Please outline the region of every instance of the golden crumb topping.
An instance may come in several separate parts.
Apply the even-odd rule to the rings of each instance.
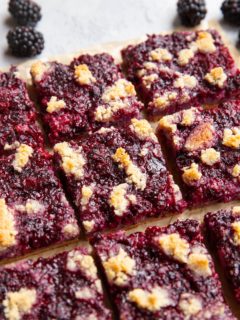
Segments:
[[[206,277],[211,275],[212,273],[210,266],[209,260],[208,256],[204,253],[198,252],[194,252],[190,254],[188,258],[188,267],[195,273],[200,276]]]
[[[227,76],[224,71],[222,67],[218,67],[211,69],[211,71],[209,73],[208,72],[204,78],[206,80],[210,83],[210,84],[215,85],[221,88],[223,87],[225,80],[226,82]]]
[[[107,276],[109,280],[119,286],[123,285],[128,282],[129,277],[135,274],[135,260],[129,256],[125,250],[121,248],[120,247],[119,253],[116,255],[111,257],[107,260],[103,262],[103,265]]]
[[[240,129],[236,127],[235,127],[231,129],[227,128],[225,128],[223,134],[223,142],[222,140],[223,145],[236,149],[238,149],[240,146]]]
[[[20,145],[16,150],[15,158],[14,159],[12,163],[13,166],[16,171],[21,172],[22,170],[27,164],[29,160],[33,153],[33,148],[25,144],[20,144]]]
[[[182,176],[183,180],[186,184],[191,184],[192,182],[200,180],[202,176],[202,174],[198,169],[198,164],[194,163],[192,163],[191,166],[183,168],[183,172]]]
[[[175,92],[167,92],[160,96],[156,96],[153,101],[154,106],[158,108],[163,109],[167,106],[177,98],[177,93]]]
[[[177,88],[188,88],[192,89],[192,88],[196,87],[197,83],[197,79],[193,76],[188,75],[186,74],[182,74],[174,81],[173,86]]]
[[[202,303],[200,298],[189,293],[183,293],[180,298],[179,305],[179,307],[184,314],[185,316],[189,317],[195,315],[200,311],[202,310]]]
[[[237,164],[233,167],[232,172],[232,176],[235,177],[239,177],[240,175],[240,165],[238,164]]]
[[[36,214],[40,212],[44,211],[45,208],[43,204],[37,200],[33,199],[27,199],[26,203],[24,204],[16,205],[15,207],[18,211],[22,212],[26,212],[28,214]]]
[[[240,221],[235,221],[237,222],[233,222],[231,225],[234,232],[234,241],[236,245],[240,245]]]
[[[195,151],[202,148],[206,145],[210,144],[213,141],[214,137],[215,130],[211,123],[201,123],[192,130],[185,143],[185,148],[189,151]]]
[[[240,206],[234,206],[232,209],[232,213],[235,215],[240,215]]]
[[[37,299],[37,294],[35,289],[32,289],[22,288],[18,291],[14,292],[7,292],[5,300],[3,301],[4,311],[6,319],[11,320],[20,320],[24,314],[27,314],[31,310]]]
[[[112,191],[110,195],[109,202],[112,207],[113,205],[115,215],[120,216],[124,215],[123,214],[126,210],[129,204],[129,200],[126,197],[128,185],[127,183],[124,183],[117,186],[113,187]]]
[[[91,232],[93,230],[95,222],[93,221],[95,220],[84,220],[83,223],[84,228],[87,232]]]
[[[54,147],[54,151],[58,153],[61,157],[62,161],[62,167],[65,173],[74,175],[75,178],[79,179],[83,177],[84,173],[84,165],[86,164],[86,160],[84,158],[82,154],[82,148],[80,147],[77,149],[72,148],[70,144],[66,142],[60,142],[62,143],[57,143]]]
[[[144,190],[146,186],[147,178],[146,174],[141,171],[131,160],[129,155],[126,151],[126,150],[122,148],[118,148],[113,156],[112,155],[113,160],[119,163],[120,168],[124,168],[128,177],[126,181],[130,183],[131,183],[135,184],[138,189],[143,190]]]
[[[174,123],[175,119],[174,115],[168,115],[163,117],[162,117],[159,122],[158,125],[160,129],[163,129],[172,133],[175,133],[177,130],[177,125]]]
[[[68,223],[64,226],[63,231],[64,235],[69,236],[77,236],[79,233],[79,229],[76,223],[72,222],[73,223]]]
[[[203,53],[211,53],[215,51],[216,49],[214,42],[214,40],[212,36],[209,32],[205,31],[202,31],[198,33],[198,35],[197,40],[191,45],[194,51],[196,47],[196,49]]]
[[[150,138],[155,141],[157,141],[157,138],[155,134],[154,133],[153,129],[148,121],[144,119],[139,120],[134,118],[134,119],[131,120],[131,125],[130,127],[133,132],[135,132],[139,139],[143,139]]]
[[[183,110],[182,115],[182,119],[181,124],[185,126],[191,126],[194,122],[196,118],[196,113],[195,108],[189,108],[191,109]]]
[[[92,83],[96,82],[96,81],[95,77],[94,77],[86,64],[82,64],[75,66],[74,75],[77,82],[82,85],[89,85]]]
[[[163,48],[158,48],[153,50],[152,50],[149,55],[151,60],[159,62],[162,61],[170,61],[172,59],[172,55],[167,49]]]
[[[78,299],[83,299],[83,300],[87,299],[87,300],[95,297],[95,292],[89,288],[87,287],[82,287],[81,289],[75,292],[75,297]]]
[[[97,277],[97,269],[94,262],[93,258],[89,255],[82,254],[81,252],[75,250],[75,251],[70,252],[68,253],[67,264],[67,269],[71,271],[75,271],[79,269],[80,269],[88,276],[94,279],[98,278]]]
[[[189,63],[190,59],[192,59],[194,55],[194,51],[191,49],[183,49],[178,52],[178,59],[177,61],[180,66],[183,66]]]
[[[90,199],[92,196],[94,188],[94,185],[85,186],[85,184],[82,188],[82,192],[81,203],[82,209],[85,209],[87,205],[88,204]]]
[[[16,236],[17,232],[15,228],[14,216],[12,210],[8,208],[4,199],[1,198],[0,201],[0,250],[14,245],[16,242]]]
[[[47,109],[45,110],[49,113],[57,112],[58,111],[66,107],[66,105],[64,101],[65,100],[58,100],[56,96],[52,96],[50,100],[47,104]]]
[[[36,61],[38,62],[33,63],[31,67],[30,72],[35,81],[41,81],[44,74],[49,69],[49,65],[46,63],[40,62],[42,61]]]
[[[164,252],[166,254],[181,262],[187,262],[187,258],[189,253],[190,248],[189,244],[186,239],[180,237],[178,233],[174,233],[170,234],[166,234],[159,237],[158,241],[161,248]]]
[[[161,309],[162,308],[169,306],[173,303],[171,298],[170,298],[168,290],[164,288],[160,287],[155,287],[150,291],[149,291],[139,288],[131,290],[128,294],[128,299],[132,302],[136,303],[138,307],[145,309],[146,309],[153,312]]]
[[[150,88],[151,84],[156,80],[159,78],[157,74],[155,73],[152,74],[143,76],[142,80],[145,87],[146,86],[148,88]]]
[[[217,151],[213,148],[207,148],[209,149],[202,150],[201,153],[201,161],[206,164],[210,166],[211,166],[220,161],[220,152]]]

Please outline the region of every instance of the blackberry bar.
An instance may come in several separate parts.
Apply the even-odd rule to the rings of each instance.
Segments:
[[[181,212],[185,206],[180,190],[167,170],[160,146],[150,124],[145,120],[139,120],[134,118],[129,125],[118,127],[105,127],[79,141],[63,142],[54,145],[55,154],[59,167],[65,178],[68,190],[79,210],[80,218],[87,233],[127,224],[138,222],[145,217],[162,216],[168,212]]]
[[[8,258],[22,255],[32,250],[49,246],[50,245],[72,239],[77,237],[79,233],[79,229],[73,211],[66,198],[61,185],[55,174],[52,164],[52,156],[47,152],[42,149],[34,149],[28,145],[17,142],[9,147],[8,153],[0,156],[0,259]]]
[[[69,140],[77,137],[85,131],[93,131],[101,127],[103,124],[108,125],[125,122],[134,117],[138,116],[142,105],[137,99],[134,86],[124,78],[119,69],[110,55],[104,53],[93,55],[83,55],[73,60],[68,66],[57,62],[47,62],[49,63],[37,62],[32,66],[31,71],[33,79],[41,104],[44,122],[49,132],[49,138],[52,143]]]
[[[109,291],[121,319],[135,320],[146,319],[177,319],[181,320],[188,319],[194,320],[207,319],[221,320],[235,319],[224,300],[220,282],[218,276],[215,271],[213,262],[204,245],[198,222],[194,220],[186,220],[181,222],[179,221],[167,227],[149,227],[145,233],[135,233],[128,236],[122,230],[114,234],[98,236],[93,241],[95,250],[100,261],[107,280]]]
[[[87,320],[110,320],[111,316],[103,302],[103,296],[101,283],[97,275],[97,270],[92,257],[86,249],[78,248],[68,252],[61,253],[53,257],[45,258],[40,258],[36,261],[28,260],[0,268],[0,318],[9,320],[28,319],[64,319]]]
[[[209,109],[195,108],[194,107],[162,118],[159,123],[159,130],[165,134],[169,148],[169,152],[175,159],[177,169],[182,181],[185,195],[191,206],[196,206],[217,201],[222,201],[226,202],[235,199],[239,199],[240,189],[240,155],[239,151],[240,143],[240,101],[236,100],[220,104],[218,107]]]
[[[137,45],[130,45],[122,51],[123,61],[123,65],[129,80],[135,84],[146,105],[149,115],[156,116],[173,113],[196,103],[210,103],[237,94],[240,81],[239,72],[228,50],[217,31],[213,30],[200,31],[176,32],[169,34],[148,36],[147,40]]]
[[[43,137],[39,126],[36,121],[37,119],[37,113],[32,102],[29,97],[26,87],[26,85],[22,80],[18,78],[18,73],[17,69],[13,68],[7,73],[0,73],[0,153],[4,153],[4,149],[16,141],[27,144],[32,147],[38,147],[43,146]]]
[[[240,302],[240,207],[236,206],[231,209],[222,210],[217,212],[212,213],[208,213],[205,217],[205,224],[208,236],[212,247],[217,254],[220,262],[229,280],[232,285],[236,299]]]

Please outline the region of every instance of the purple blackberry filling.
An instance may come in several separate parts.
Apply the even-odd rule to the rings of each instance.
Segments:
[[[60,183],[54,172],[51,155],[42,149],[35,149],[25,144],[15,143],[8,152],[0,157],[0,259],[19,256],[35,249],[46,247],[50,245],[72,239],[77,237],[79,233],[79,229],[74,214],[73,210],[66,199]]]
[[[83,55],[73,60],[69,65],[65,65],[55,62],[44,63],[38,62],[32,66],[31,71],[34,83],[38,94],[42,109],[43,119],[49,134],[49,138],[52,143],[69,140],[78,137],[84,132],[97,130],[103,125],[108,125],[123,123],[134,117],[138,117],[142,105],[137,99],[134,87],[131,83],[124,79],[122,74],[110,55],[104,53],[93,55]]]
[[[133,224],[147,217],[162,216],[167,213],[180,212],[185,208],[185,203],[182,199],[181,193],[167,169],[160,146],[149,123],[145,120],[132,119],[130,124],[120,128],[113,127],[103,128],[84,139],[77,141],[59,143],[54,146],[56,157],[59,167],[65,178],[68,191],[79,211],[80,218],[87,233],[119,226],[123,224]]]
[[[98,236],[93,239],[93,245],[106,277],[110,294],[121,319],[135,320],[146,319],[176,319],[180,320],[189,319],[211,319],[218,320],[235,319],[224,300],[220,282],[218,276],[215,271],[213,262],[204,245],[198,222],[194,220],[179,221],[167,227],[152,227],[147,229],[145,233],[135,233],[127,236],[123,231],[114,234]]]
[[[149,115],[154,116],[169,114],[199,103],[206,103],[215,102],[220,100],[237,94],[240,81],[240,76],[228,49],[224,44],[218,32],[214,30],[207,30],[205,31],[175,32],[171,34],[149,36],[147,40],[135,46],[131,45],[122,51],[123,61],[123,66],[130,81],[133,81],[141,97],[146,104]]]
[[[78,248],[68,252],[61,253],[53,257],[45,258],[40,258],[36,261],[28,260],[4,267],[0,267],[0,319],[33,319],[64,319],[87,320],[111,320],[111,314],[104,305],[103,300],[102,286],[97,274],[97,270],[92,257],[86,249]]]
[[[197,206],[216,201],[222,201],[226,202],[235,199],[239,199],[240,189],[240,155],[239,151],[240,143],[240,101],[236,100],[220,104],[217,108],[212,109],[192,108],[162,118],[159,123],[159,130],[163,132],[169,143],[170,149],[169,153],[175,157],[177,169],[182,179],[183,187],[185,195],[191,206]]]
[[[212,247],[216,252],[219,258],[221,264],[229,280],[232,285],[236,299],[240,302],[240,207],[233,207],[232,209],[224,210],[212,213],[208,213],[205,217],[205,225],[209,239]]]

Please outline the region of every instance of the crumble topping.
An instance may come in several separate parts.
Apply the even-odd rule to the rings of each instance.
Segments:
[[[183,168],[183,172],[182,176],[183,180],[186,184],[191,184],[192,182],[200,180],[202,176],[202,174],[198,169],[198,164],[194,163],[192,163],[191,166]]]
[[[87,232],[91,232],[92,231],[94,227],[94,222],[95,224],[94,220],[84,220],[83,223],[83,225],[85,229]]]
[[[185,239],[180,237],[178,233],[171,233],[173,234],[168,234],[160,236],[158,240],[160,246],[164,252],[166,254],[171,256],[178,261],[186,263],[190,248],[189,244]]]
[[[27,199],[26,203],[24,206],[23,204],[17,205],[15,207],[18,211],[22,212],[26,212],[28,214],[37,214],[39,212],[43,211],[45,208],[43,204],[36,200],[32,199]]]
[[[158,79],[158,75],[154,73],[153,74],[147,75],[143,77],[143,84],[148,88],[150,88],[151,85],[154,81]]]
[[[188,258],[188,266],[192,271],[200,276],[206,277],[211,275],[212,273],[211,269],[209,265],[209,260],[207,255],[203,253],[199,252],[194,252],[190,254]]]
[[[10,144],[6,143],[4,146],[4,150],[12,150],[17,149],[20,145],[21,144],[17,141],[13,142],[15,143]]]
[[[214,132],[215,132],[214,128],[211,123],[202,123],[200,124],[194,128],[186,140],[185,144],[185,148],[189,151],[195,151],[202,148],[203,147],[207,144],[211,143],[211,142],[214,138]]]
[[[17,242],[15,237],[17,233],[16,229],[15,228],[14,217],[12,212],[8,207],[6,204],[5,199],[0,199],[0,250],[4,247],[8,247],[13,245]]]
[[[146,290],[139,288],[131,290],[128,294],[128,299],[132,302],[136,303],[140,308],[146,309],[153,312],[161,309],[162,308],[169,306],[173,303],[169,295],[169,293],[167,289],[160,287],[154,287],[150,292]]]
[[[126,151],[122,148],[118,148],[113,156],[112,155],[113,160],[120,164],[120,167],[125,169],[127,176],[128,176],[127,181],[131,183],[135,184],[138,189],[143,190],[145,189],[146,185],[147,178],[145,173],[144,173],[131,161],[130,157]]]
[[[225,80],[226,82],[227,76],[224,72],[223,68],[221,67],[217,67],[212,69],[211,70],[209,73],[208,72],[204,78],[206,80],[210,83],[210,84],[215,85],[221,88],[223,87]]]
[[[182,115],[182,119],[181,124],[185,126],[191,126],[194,122],[196,118],[195,109],[196,108],[191,108],[187,110],[183,110]]]
[[[128,185],[127,183],[124,183],[114,187],[110,195],[110,197],[109,201],[110,205],[114,207],[114,211],[115,215],[120,216],[124,215],[123,214],[126,210],[129,204],[129,202],[126,196]]]
[[[179,88],[194,88],[197,84],[197,79],[193,76],[188,75],[186,74],[182,74],[184,75],[180,75],[174,82],[174,87]]]
[[[160,108],[165,108],[167,106],[173,101],[176,99],[177,95],[177,93],[175,92],[166,92],[161,96],[156,96],[158,97],[154,98],[154,100],[153,102],[156,107],[162,109]]]
[[[106,89],[102,96],[102,99],[104,103],[108,104],[108,106],[98,106],[95,112],[95,119],[98,121],[107,121],[111,119],[113,114],[119,110],[127,107],[127,102],[122,99],[124,99],[128,97],[136,96],[136,92],[134,86],[128,81],[124,79],[119,79],[111,86]]]
[[[232,213],[235,215],[239,215],[240,213],[240,206],[236,206],[232,208]]]
[[[238,149],[240,146],[240,129],[236,127],[235,127],[231,129],[227,128],[224,129],[223,138],[223,145],[233,148]]]
[[[215,45],[214,44],[214,40],[212,36],[209,32],[203,31],[199,32],[198,35],[197,39],[192,45],[193,51],[195,48],[196,47],[200,52],[205,53],[211,53],[215,51],[216,49]]]
[[[148,121],[144,119],[140,120],[134,118],[134,119],[131,120],[131,125],[130,127],[133,132],[135,132],[139,139],[143,139],[143,140],[149,137],[153,140],[157,142],[157,138],[155,134],[154,133],[153,129]]]
[[[209,149],[202,150],[201,153],[201,161],[206,164],[210,166],[211,166],[220,161],[220,152],[217,151],[213,148],[207,148]]]
[[[51,113],[56,112],[66,107],[66,105],[64,101],[65,100],[60,99],[59,101],[56,96],[52,96],[50,100],[47,104],[47,109],[45,110],[49,113]]]
[[[94,293],[91,289],[87,287],[83,287],[82,289],[81,287],[81,290],[75,292],[75,297],[78,299],[90,299],[94,297]]]
[[[180,298],[179,305],[179,307],[186,317],[191,316],[192,316],[198,313],[198,312],[202,310],[202,303],[200,299],[196,296],[192,294],[187,293],[183,293]]]
[[[134,274],[135,270],[135,264],[136,266],[135,260],[130,257],[124,250],[125,249],[120,248],[119,253],[115,256],[113,256],[103,263],[104,268],[109,281],[113,281],[116,285],[120,286],[125,284],[128,280],[130,276]]]
[[[238,164],[237,164],[233,167],[232,172],[232,176],[235,177],[239,177],[240,175],[240,165]]]
[[[191,49],[183,49],[179,51],[178,55],[178,59],[177,61],[180,66],[184,66],[189,63],[190,59],[194,57],[194,51]]]
[[[79,268],[85,272],[87,276],[88,276],[95,279],[97,276],[97,269],[94,263],[94,262],[93,258],[89,255],[84,255],[77,251],[73,251],[68,253],[67,264],[67,269],[71,271],[74,271],[78,269]]]
[[[67,235],[74,236],[78,235],[79,231],[78,226],[74,223],[69,223],[65,225],[63,229],[64,234]]]
[[[174,122],[174,120],[175,120],[173,115],[167,115],[169,116],[164,116],[164,117],[160,119],[159,124],[159,128],[160,128],[170,131],[171,133],[175,133],[177,130],[177,126]]]
[[[82,85],[90,85],[92,83],[96,82],[96,79],[94,77],[86,64],[81,64],[77,66],[75,66],[75,68],[74,75],[77,82]]]
[[[94,185],[89,185],[91,186],[83,186],[82,189],[82,194],[81,203],[82,209],[85,209],[93,193]]]
[[[73,149],[67,142],[63,142],[61,143],[57,143],[54,147],[54,151],[58,153],[61,157],[62,161],[62,165],[63,169],[66,174],[73,174],[77,179],[82,178],[84,174],[84,170],[83,168],[86,163],[86,162],[81,152],[82,152],[82,148],[80,147],[79,146],[77,150]]]
[[[150,54],[150,58],[154,61],[160,62],[161,61],[170,61],[172,58],[172,54],[166,49],[162,48],[158,48],[156,49],[151,51]]]
[[[233,229],[234,233],[234,241],[236,245],[240,245],[240,221],[235,221],[237,222],[233,222],[231,225]]]
[[[29,160],[29,159],[32,155],[33,151],[32,147],[29,146],[25,144],[20,144],[18,148],[15,150],[17,151],[15,155],[15,159],[14,159],[12,164],[15,170],[19,172],[21,172],[24,167],[25,167]]]
[[[42,61],[38,61],[34,63],[33,63],[30,70],[31,74],[36,81],[40,82],[42,79],[44,73],[49,69],[49,65],[46,63],[40,62]]]
[[[101,127],[97,132],[97,133],[102,134],[108,133],[113,131],[116,129],[114,127],[104,128],[106,127]]]
[[[24,314],[27,314],[35,303],[37,299],[37,294],[35,289],[32,289],[22,288],[18,291],[14,292],[7,292],[5,300],[3,302],[5,317],[9,320],[20,320]]]

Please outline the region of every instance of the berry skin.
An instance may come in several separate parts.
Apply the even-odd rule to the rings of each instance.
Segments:
[[[240,0],[226,0],[222,3],[221,10],[222,11],[225,21],[226,21],[234,25],[240,25]]]
[[[9,11],[10,13],[19,25],[26,26],[30,26],[34,27],[41,18],[41,10],[40,6],[36,3],[32,1],[28,0],[10,0],[9,3]]]
[[[182,24],[186,26],[194,26],[198,25],[201,21],[201,20],[205,18],[207,11],[206,7],[205,2],[204,0],[178,0],[177,5],[177,10]]]
[[[41,53],[44,47],[44,39],[42,33],[36,31],[31,27],[17,27],[13,30],[10,30],[7,35],[7,37],[9,48],[13,55],[20,57],[29,57],[34,56]]]

